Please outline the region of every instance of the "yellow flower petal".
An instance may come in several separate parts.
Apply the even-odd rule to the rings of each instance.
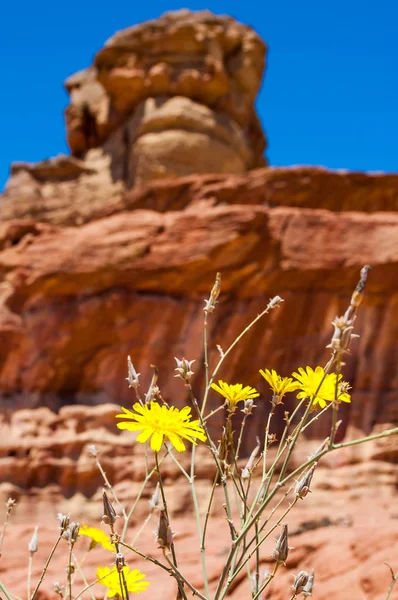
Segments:
[[[196,444],[196,439],[203,441],[207,439],[205,433],[198,420],[191,421],[191,407],[184,407],[180,410],[175,407],[160,406],[157,402],[153,401],[148,404],[142,405],[135,403],[133,407],[136,413],[130,412],[132,421],[123,421],[117,424],[118,429],[125,429],[135,431],[141,431],[137,437],[137,442],[144,443],[150,439],[151,448],[155,451],[159,451],[165,438],[169,439],[173,446],[180,452],[184,451],[186,447],[181,438],[187,439],[190,443]],[[117,418],[126,418],[127,413],[117,415]]]

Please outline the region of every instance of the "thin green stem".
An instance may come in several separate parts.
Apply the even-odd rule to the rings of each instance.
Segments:
[[[10,595],[7,590],[1,582],[0,583],[0,591],[3,592],[7,599],[8,600],[12,600]]]

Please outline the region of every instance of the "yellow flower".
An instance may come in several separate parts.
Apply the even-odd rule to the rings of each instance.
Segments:
[[[292,378],[288,377],[282,377],[274,370],[271,371],[267,369],[265,370],[260,370],[259,372],[268,383],[274,394],[275,400],[279,403],[282,399],[285,394],[299,389],[300,386],[298,382],[294,382]]]
[[[313,405],[319,404],[321,408],[325,407],[327,402],[333,402],[335,399],[336,377],[335,373],[325,375],[324,369],[318,365],[314,371],[311,367],[301,368],[298,369],[299,373],[294,372],[293,375],[297,380],[299,384],[298,389],[303,390],[296,395],[299,399],[307,397],[311,398]],[[351,402],[351,398],[348,392],[349,386],[346,382],[341,381],[342,375],[338,375],[338,382],[337,401]]]
[[[98,583],[108,588],[107,595],[109,597],[113,597],[117,595],[121,597],[125,597],[125,593],[123,593],[121,588],[119,574],[116,568],[99,567],[96,572],[97,579],[101,579]],[[141,591],[145,591],[149,584],[149,581],[141,581],[147,576],[136,569],[131,571],[126,565],[122,570],[124,574],[128,591],[134,593],[140,593]]]
[[[92,540],[90,545],[90,549],[94,548],[98,544],[104,548],[111,551],[111,552],[115,552],[115,548],[110,539],[103,530],[102,530],[82,524],[79,530],[79,535],[88,537]]]
[[[212,383],[211,385],[212,389],[213,389],[223,396],[228,402],[231,409],[234,410],[238,402],[256,398],[260,395],[255,388],[248,386],[243,387],[243,385],[239,383],[238,384],[230,385],[223,381],[219,379],[218,384]]]
[[[196,445],[196,438],[202,441],[206,441],[206,436],[204,431],[200,426],[198,420],[191,421],[191,407],[185,407],[180,410],[174,407],[160,406],[156,401],[151,401],[150,403],[143,406],[137,402],[133,406],[135,413],[122,407],[123,413],[116,415],[116,418],[130,419],[132,421],[124,421],[117,424],[118,429],[126,429],[132,431],[137,431],[142,430],[137,438],[137,442],[144,443],[151,437],[151,448],[155,451],[159,451],[163,445],[164,436],[168,438],[177,451],[184,451],[186,447],[182,439],[183,438]]]

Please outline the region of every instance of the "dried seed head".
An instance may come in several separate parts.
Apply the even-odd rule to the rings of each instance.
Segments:
[[[308,580],[303,590],[303,593],[304,597],[308,597],[308,596],[312,595],[313,588],[314,584],[314,570],[312,570],[310,576],[309,574]]]
[[[114,508],[109,499],[107,494],[105,490],[103,490],[103,514],[102,521],[106,524],[112,527],[118,517]]]
[[[68,538],[67,538],[72,545],[77,541],[78,536],[80,527],[80,523],[76,522],[72,522],[69,526],[68,533]]]
[[[116,553],[114,563],[118,572],[121,572],[124,567],[126,566],[125,559],[123,554],[119,552],[120,553]]]
[[[250,476],[252,472],[254,465],[256,457],[257,457],[260,450],[260,440],[257,436],[256,440],[257,444],[253,451],[252,452],[246,465],[242,471],[242,479],[248,479]]]
[[[151,512],[157,508],[159,504],[160,498],[160,488],[159,483],[157,483],[155,489],[155,490],[150,500],[149,499],[149,504]]]
[[[360,279],[352,295],[350,306],[356,308],[360,305],[363,299],[365,287],[366,286],[368,274],[370,269],[370,265],[365,265],[360,272]]]
[[[92,444],[88,446],[88,452],[90,457],[95,458],[97,457],[98,453],[98,452],[95,445]]]
[[[302,592],[307,584],[308,583],[309,575],[306,571],[303,570],[298,573],[295,577],[294,581],[293,586],[292,585],[295,595],[296,595]]]
[[[216,279],[212,289],[210,293],[210,296],[208,300],[205,300],[205,306],[204,311],[208,313],[212,313],[214,311],[216,303],[220,293],[221,285],[221,277],[220,273],[216,273]]]
[[[268,306],[269,309],[273,309],[284,301],[280,296],[276,296],[271,299],[270,300]]]
[[[187,383],[189,383],[194,372],[191,370],[191,366],[195,360],[188,361],[185,358],[179,359],[175,357],[177,364],[177,368],[174,370],[177,371],[177,375],[174,377],[179,377]]]
[[[281,533],[279,537],[276,541],[276,545],[272,553],[272,558],[279,563],[283,563],[285,566],[288,555],[289,550],[288,541],[288,528],[287,524],[283,524]]]
[[[154,397],[156,393],[159,393],[159,389],[157,385],[158,377],[158,370],[156,366],[154,365],[150,365],[153,370],[152,380],[145,397],[145,402],[146,404],[150,402]]]
[[[38,526],[36,526],[33,534],[30,541],[28,546],[28,550],[31,554],[32,556],[38,549]]]
[[[311,467],[296,484],[294,492],[297,498],[303,499],[310,491],[310,486],[313,474],[316,467],[318,463],[314,463]]]
[[[160,510],[160,511],[158,528],[156,532],[156,539],[159,548],[164,549],[170,550],[173,542],[173,536],[166,513],[164,509]]]
[[[64,592],[64,586],[61,585],[60,582],[55,582],[53,585],[54,592],[60,596],[62,598],[63,598]]]
[[[6,508],[8,513],[11,512],[12,508],[16,505],[16,500],[11,498],[9,498],[5,504]]]
[[[242,412],[246,415],[248,415],[252,414],[253,408],[257,407],[256,406],[253,399],[248,399],[244,401],[244,407],[241,412]]]
[[[60,522],[60,524],[61,534],[62,534],[68,529],[70,521],[70,514],[66,514],[58,513],[58,518]]]
[[[126,379],[129,383],[129,387],[132,387],[136,389],[139,387],[139,379],[140,373],[137,373],[131,360],[130,356],[127,357],[128,369],[128,376]]]

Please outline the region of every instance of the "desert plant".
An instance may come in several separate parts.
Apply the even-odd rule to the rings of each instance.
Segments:
[[[93,586],[99,584],[106,587],[108,596],[128,600],[131,594],[145,591],[149,583],[138,569],[130,570],[127,564],[130,552],[150,562],[174,577],[177,598],[186,600],[190,594],[204,600],[222,600],[228,595],[235,580],[242,570],[246,570],[253,600],[260,598],[288,557],[289,549],[288,516],[298,502],[308,495],[318,462],[328,453],[372,440],[398,434],[398,427],[354,440],[335,443],[341,402],[351,402],[350,387],[343,379],[344,358],[352,343],[356,312],[363,298],[369,267],[364,266],[345,314],[334,319],[330,344],[331,356],[324,366],[300,368],[289,376],[282,376],[272,369],[260,368],[260,373],[270,388],[270,410],[264,428],[263,439],[256,439],[250,455],[243,464],[240,454],[249,415],[255,411],[260,394],[254,387],[240,383],[229,383],[215,378],[232,350],[255,324],[271,311],[280,307],[283,301],[279,296],[272,298],[264,310],[241,333],[225,351],[221,351],[217,364],[211,370],[208,363],[208,320],[216,308],[221,286],[219,273],[204,308],[204,369],[205,377],[203,398],[197,399],[192,388],[193,361],[176,357],[176,377],[184,384],[191,404],[180,409],[169,405],[159,389],[156,369],[146,395],[141,395],[139,375],[128,356],[128,382],[137,397],[132,409],[123,408],[116,416],[118,428],[137,432],[136,442],[145,445],[145,476],[138,494],[128,511],[123,507],[102,467],[97,448],[90,446],[90,453],[104,479],[103,506],[103,521],[109,528],[109,536],[99,529],[71,522],[69,515],[60,515],[60,532],[40,577],[31,593],[30,573],[33,554],[37,548],[37,531],[33,536],[29,551],[28,600],[35,600],[51,560],[62,538],[66,539],[69,545],[66,585],[55,584],[55,589],[61,597],[76,600],[89,594],[94,599]],[[163,483],[162,467],[169,459],[175,463],[190,489],[198,534],[198,559],[202,567],[203,586],[199,589],[184,575],[175,546],[166,488]],[[216,585],[211,588],[207,572],[206,538],[212,518],[227,522],[230,537],[228,554]],[[98,566],[96,581],[88,582],[73,549],[78,535],[89,537],[93,548],[97,543],[113,553],[113,566]],[[309,425],[331,411],[332,415],[330,432],[313,454],[299,466],[292,468],[292,455]],[[213,480],[209,485],[207,502],[199,504],[195,475],[197,444],[205,445],[214,463]],[[147,517],[140,525],[130,543],[125,542],[128,527],[147,486],[155,479],[157,483],[150,502]],[[292,413],[285,412],[285,426],[271,461],[269,449],[276,437],[272,430],[273,418],[277,410],[282,410],[283,400],[287,394],[296,394],[298,402]],[[140,550],[139,541],[154,513],[158,520],[156,536],[158,556],[150,555]],[[300,571],[294,578],[291,598],[310,596],[314,585],[314,572]],[[266,577],[260,573],[260,553],[263,542],[273,535],[277,535],[273,552],[274,568]],[[213,439],[208,428],[211,418],[224,410],[223,425],[219,440]],[[218,486],[222,489],[224,515],[211,516]],[[211,390],[222,398],[218,407],[210,412],[206,409]],[[80,570],[85,587],[74,591],[74,572]],[[234,432],[234,423],[239,408],[243,414],[238,432]],[[1,546],[13,503],[7,505],[6,521],[0,541]],[[182,453],[191,449],[189,465],[181,460]],[[11,600],[11,595],[0,583],[0,589],[7,599]],[[393,572],[388,598],[395,583],[396,576]]]

